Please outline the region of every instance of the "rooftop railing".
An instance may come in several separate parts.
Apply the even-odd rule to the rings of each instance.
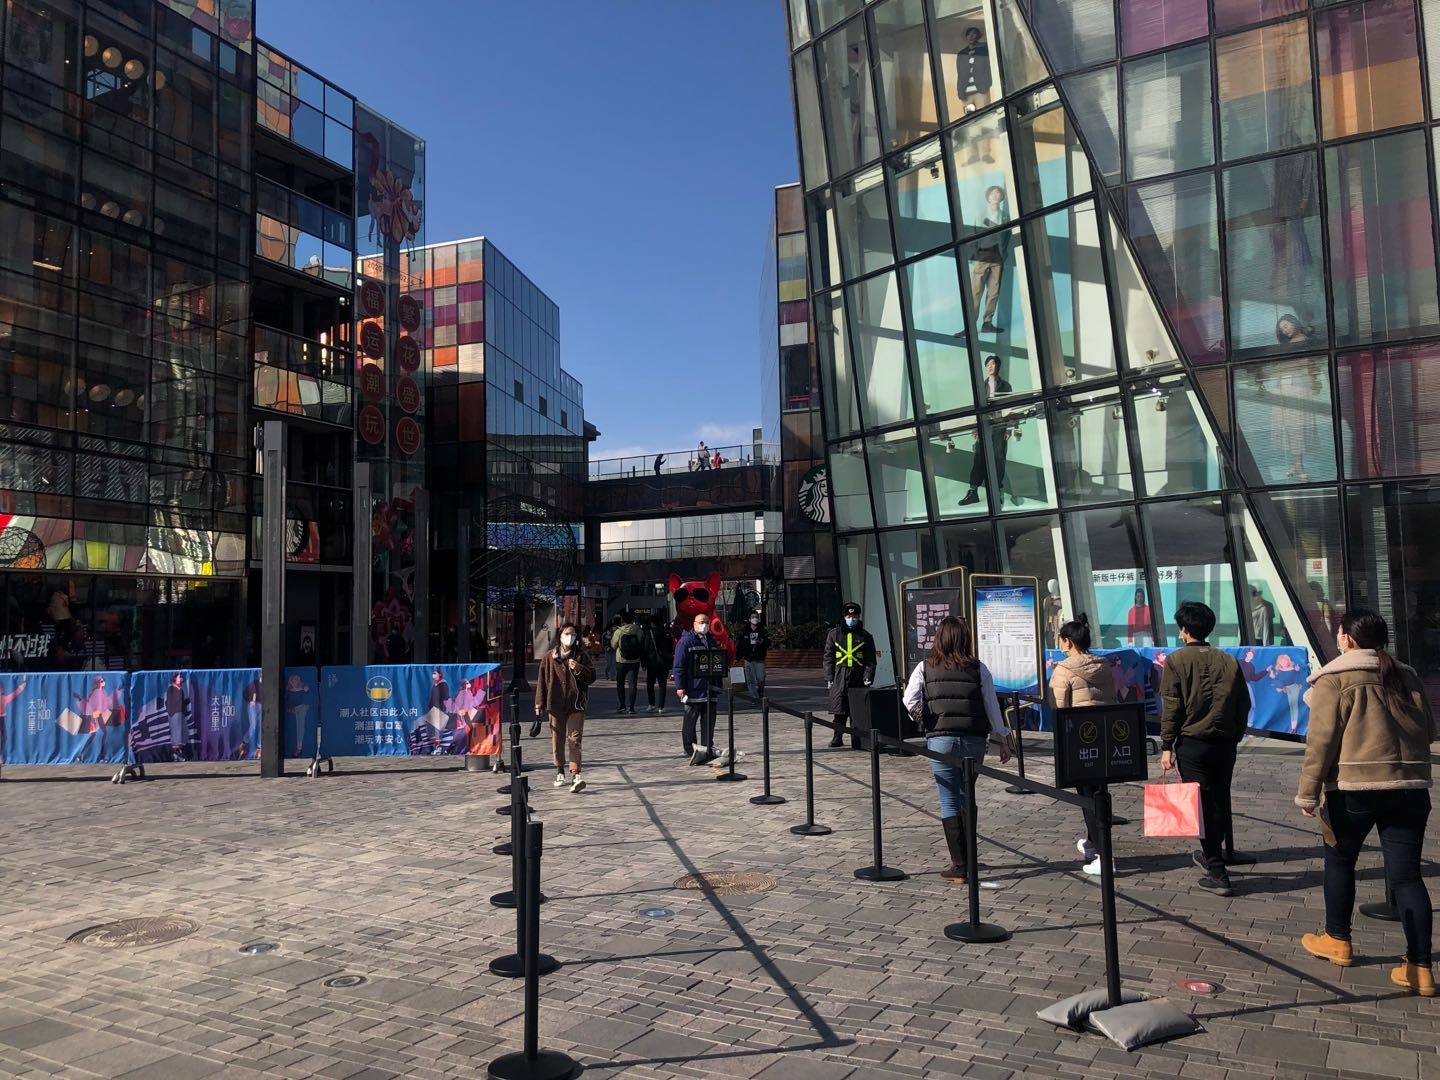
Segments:
[[[712,447],[706,446],[703,456],[698,448],[593,460],[589,461],[589,478],[593,480],[700,472],[718,469],[731,469],[757,464],[779,465],[780,461],[780,448],[778,444],[746,444]]]

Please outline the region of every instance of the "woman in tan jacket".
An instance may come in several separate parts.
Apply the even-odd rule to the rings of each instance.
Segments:
[[[540,662],[536,688],[535,713],[537,717],[548,714],[552,737],[553,760],[557,773],[554,784],[557,788],[569,783],[571,792],[578,793],[586,786],[581,774],[583,729],[589,688],[597,676],[592,659],[579,639],[575,623],[567,622],[561,626],[558,646],[550,651]],[[566,774],[567,751],[571,776]]]
[[[1054,707],[1061,708],[1115,704],[1117,697],[1113,674],[1108,659],[1090,654],[1091,632],[1088,616],[1082,612],[1075,620],[1062,625],[1057,634],[1058,645],[1067,655],[1052,671],[1050,685]],[[1098,849],[1098,827],[1092,810],[1087,807],[1084,811],[1086,835],[1077,841],[1077,850],[1082,854],[1084,874],[1098,877],[1102,872]]]
[[[1371,831],[1378,828],[1387,884],[1401,918],[1406,940],[1406,957],[1391,973],[1392,982],[1426,998],[1436,995],[1432,963],[1432,903],[1421,875],[1422,848],[1430,806],[1431,764],[1430,745],[1438,732],[1418,674],[1388,655],[1388,627],[1381,616],[1367,609],[1351,609],[1342,619],[1336,637],[1341,655],[1310,676],[1306,699],[1311,709],[1306,750],[1295,802],[1307,817],[1321,816],[1324,857],[1325,931],[1302,936],[1302,947],[1309,953],[1346,968],[1353,963],[1351,933],[1357,856]]]

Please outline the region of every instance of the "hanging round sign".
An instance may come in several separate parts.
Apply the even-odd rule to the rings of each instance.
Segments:
[[[406,456],[412,456],[419,450],[421,438],[419,426],[411,416],[405,416],[400,419],[395,428],[395,443],[398,449]]]
[[[385,347],[385,333],[378,323],[371,322],[363,325],[360,332],[360,344],[362,352],[367,356],[373,359],[379,359],[384,355]]]
[[[383,288],[377,281],[367,280],[362,285],[360,291],[360,305],[362,314],[368,317],[374,317],[382,315],[385,309],[385,293]]]
[[[397,309],[398,321],[403,329],[410,332],[414,332],[418,330],[421,324],[422,309],[418,300],[411,293],[400,296]]]
[[[376,406],[372,404],[363,406],[358,416],[358,429],[363,440],[369,445],[378,445],[383,441],[385,432],[385,422],[383,412]]]
[[[412,372],[419,368],[421,361],[421,351],[415,338],[407,336],[400,338],[397,348],[397,361],[403,371]]]
[[[372,363],[366,363],[361,367],[359,381],[362,398],[368,402],[378,402],[384,398],[384,371],[379,365]]]
[[[396,399],[401,409],[408,414],[414,414],[418,410],[420,403],[420,391],[416,380],[409,375],[401,375],[398,379],[396,385]]]

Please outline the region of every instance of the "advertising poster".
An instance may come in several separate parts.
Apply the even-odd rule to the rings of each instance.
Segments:
[[[473,755],[498,756],[503,752],[502,731],[502,699],[504,684],[503,677],[498,665],[486,673],[470,676],[473,716],[470,725],[468,753]]]
[[[320,691],[319,670],[313,667],[287,667],[285,673],[282,726],[283,752],[286,757],[313,759],[317,748],[317,727],[320,715]]]
[[[906,588],[902,594],[905,651],[902,680],[925,658],[931,648],[940,622],[948,616],[965,616],[963,590],[938,588]]]
[[[1037,589],[1033,584],[1017,585],[977,585],[973,587],[975,611],[975,634],[977,655],[991,672],[997,693],[1014,692],[1037,693],[1039,680],[1038,623],[1039,615]]]
[[[329,756],[461,756],[471,752],[472,737],[479,739],[478,745],[499,745],[499,695],[498,664],[447,664],[443,665],[396,665],[334,666],[321,669],[322,746]]]
[[[261,673],[259,668],[179,669],[135,672],[130,677],[130,697],[135,711],[130,732],[130,747],[135,763],[210,761],[258,760],[261,722]]]
[[[124,673],[72,673],[0,674],[0,750],[2,763],[13,765],[123,764],[126,759],[127,715]]]

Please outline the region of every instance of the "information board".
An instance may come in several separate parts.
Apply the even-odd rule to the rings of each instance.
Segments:
[[[1039,692],[1040,678],[1038,590],[1036,584],[972,585],[975,615],[974,624],[976,654],[992,674],[997,691]]]
[[[951,616],[963,617],[965,613],[964,599],[962,589],[926,588],[904,590],[902,594],[905,655],[899,680],[903,684],[916,664],[923,660],[931,648],[940,623],[945,618]]]
[[[690,674],[696,678],[706,678],[717,681],[725,679],[728,675],[728,667],[725,650],[719,649],[690,648],[686,657],[687,663],[691,665]]]
[[[1140,781],[1148,778],[1148,761],[1145,750],[1145,710],[1142,702],[1057,709],[1055,713],[1055,785],[1061,788]]]

